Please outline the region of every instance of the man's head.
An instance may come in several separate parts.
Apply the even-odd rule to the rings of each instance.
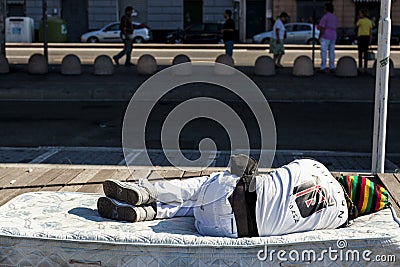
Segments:
[[[289,16],[286,12],[282,12],[279,17],[281,20],[281,21],[286,22]]]
[[[362,18],[366,18],[370,15],[369,14],[368,10],[364,8],[365,9],[361,9],[359,12],[359,16]]]
[[[133,10],[134,10],[132,6],[127,6],[125,9],[125,14],[129,16],[131,16],[133,14]]]
[[[334,7],[332,3],[326,3],[324,7],[325,11],[326,12],[333,13],[334,11]]]
[[[231,18],[232,16],[232,11],[230,9],[226,9],[224,13],[224,18],[227,19]]]

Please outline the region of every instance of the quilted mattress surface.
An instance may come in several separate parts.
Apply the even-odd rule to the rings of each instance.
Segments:
[[[393,219],[389,209],[358,218],[349,228],[316,231],[268,237],[231,239],[231,238],[204,237],[198,234],[193,224],[194,219],[189,217],[134,223],[112,221],[99,216],[96,209],[97,200],[100,195],[92,194],[61,192],[35,192],[21,195],[0,207],[0,266],[75,266],[81,264],[99,266],[198,266],[208,265],[229,266],[260,266],[264,264],[280,264],[284,263],[309,266],[310,264],[317,266],[332,264],[362,266],[391,265],[395,266],[400,264],[400,229]],[[329,249],[338,251],[336,257],[326,257],[321,252]],[[300,255],[306,250],[315,252],[316,257],[311,260]],[[359,251],[359,260],[343,256],[348,250],[351,255],[355,250]],[[279,259],[276,253],[271,255],[271,250],[287,252]],[[377,262],[375,255],[385,255],[385,262]],[[369,256],[363,258],[361,253],[370,249]]]

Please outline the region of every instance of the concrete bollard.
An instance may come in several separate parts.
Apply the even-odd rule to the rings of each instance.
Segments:
[[[5,74],[9,73],[10,69],[9,67],[8,60],[3,56],[5,55],[0,54],[0,74]]]
[[[174,66],[172,70],[173,75],[181,76],[184,75],[191,75],[192,73],[192,66],[190,58],[188,56],[181,54],[176,56],[175,56],[172,63]]]
[[[48,65],[45,57],[41,54],[34,54],[29,58],[28,65],[28,73],[37,75],[46,74],[48,73]]]
[[[395,76],[394,65],[394,64],[392,60],[393,59],[389,59],[389,75],[390,77],[394,77]],[[372,75],[375,76],[376,76],[376,68],[377,62],[376,59],[373,65]]]
[[[137,63],[137,70],[139,74],[146,75],[150,75],[154,74],[157,70],[158,68],[156,58],[155,60],[154,56],[147,54],[145,54],[140,57]]]
[[[232,57],[228,55],[224,54],[222,54],[216,58],[215,64],[214,71],[216,75],[232,75],[235,73],[234,66],[234,61]],[[225,66],[230,66],[228,67]]]
[[[300,56],[295,59],[293,69],[293,74],[294,76],[303,77],[309,77],[314,75],[314,67],[311,58],[307,56],[303,55],[304,56]]]
[[[336,72],[335,70],[335,75],[339,77],[357,77],[358,73],[357,64],[354,58],[349,56],[342,56],[337,63]]]
[[[178,54],[180,55],[175,56],[173,60],[172,65],[175,65],[183,63],[191,62],[190,58],[186,55],[182,54]]]
[[[96,58],[94,64],[94,74],[96,75],[100,75],[104,76],[109,75],[113,75],[114,71],[114,66],[112,60],[109,56],[105,55],[101,55],[97,57]]]
[[[258,57],[255,63],[255,75],[264,76],[271,76],[275,75],[275,66],[274,62],[272,58],[268,56],[261,56],[259,57]]]
[[[81,62],[78,56],[72,54],[68,54],[70,55],[67,55],[63,58],[61,66],[61,73],[64,75],[79,75],[82,73],[81,66]]]

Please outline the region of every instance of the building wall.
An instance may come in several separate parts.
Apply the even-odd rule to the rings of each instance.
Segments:
[[[338,20],[338,27],[342,27],[349,28],[354,27],[355,21],[355,5],[353,1],[351,0],[337,0],[332,2],[335,8],[334,13],[337,16]]]
[[[391,18],[392,20],[392,24],[396,25],[400,25],[400,1],[395,1],[393,2],[392,3],[392,14]]]
[[[88,13],[89,29],[97,29],[102,27],[109,23],[114,22],[119,20],[119,11],[117,7],[117,1],[113,0],[89,0],[88,5]]]
[[[281,12],[285,11],[291,18],[291,20],[292,22],[296,20],[297,15],[296,10],[296,1],[294,0],[274,0],[273,3],[273,10],[272,19],[274,20],[279,16]]]
[[[38,29],[39,27],[39,23],[42,17],[42,0],[27,0],[26,3],[26,13],[27,17],[32,17],[34,20],[35,28]],[[60,14],[60,0],[48,0],[48,14],[50,15],[53,13],[54,9],[57,9],[57,13]]]
[[[147,7],[148,11],[147,12],[148,16],[147,17],[147,23],[149,27],[156,30],[165,29],[175,29],[183,27],[183,0],[168,0],[170,1],[162,0],[148,0]]]
[[[204,0],[203,3],[203,22],[220,22],[224,21],[224,16],[223,18],[224,11],[227,9],[231,9],[233,13],[234,11],[234,1],[232,0]]]

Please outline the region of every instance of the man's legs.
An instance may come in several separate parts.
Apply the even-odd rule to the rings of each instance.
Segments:
[[[234,41],[225,41],[225,51],[226,55],[228,55],[232,57],[233,55]]]
[[[199,189],[210,177],[204,176],[181,180],[180,179],[156,182],[153,186],[147,179],[139,180],[139,183],[128,183],[115,180],[106,180],[103,184],[103,190],[106,196],[99,198],[98,205],[98,210],[101,216],[112,219],[136,222],[137,221],[151,220],[157,218],[171,218],[177,216],[193,216],[193,208],[196,202]]]
[[[124,45],[123,51],[122,49],[117,55],[113,56],[113,58],[116,64],[119,65],[119,59],[126,55],[126,60],[125,65],[129,65],[130,63],[132,47],[132,40],[128,39],[124,39],[123,41]]]
[[[335,40],[329,40],[329,48],[328,46],[329,52],[329,66],[330,70],[334,70],[335,68]]]
[[[201,177],[197,177],[180,180],[179,179],[173,180],[156,182],[154,185],[157,190],[158,194],[157,203],[157,218],[167,218],[189,216],[193,216],[193,209],[196,203],[201,186],[209,180],[211,176],[203,176]]]
[[[124,47],[126,58],[125,62],[125,66],[127,66],[132,65],[131,60],[131,56],[133,41],[132,39],[127,39],[124,43]]]
[[[326,61],[327,53],[329,42],[329,40],[322,38],[320,40],[320,51],[321,61],[320,70],[324,70],[326,67]]]

